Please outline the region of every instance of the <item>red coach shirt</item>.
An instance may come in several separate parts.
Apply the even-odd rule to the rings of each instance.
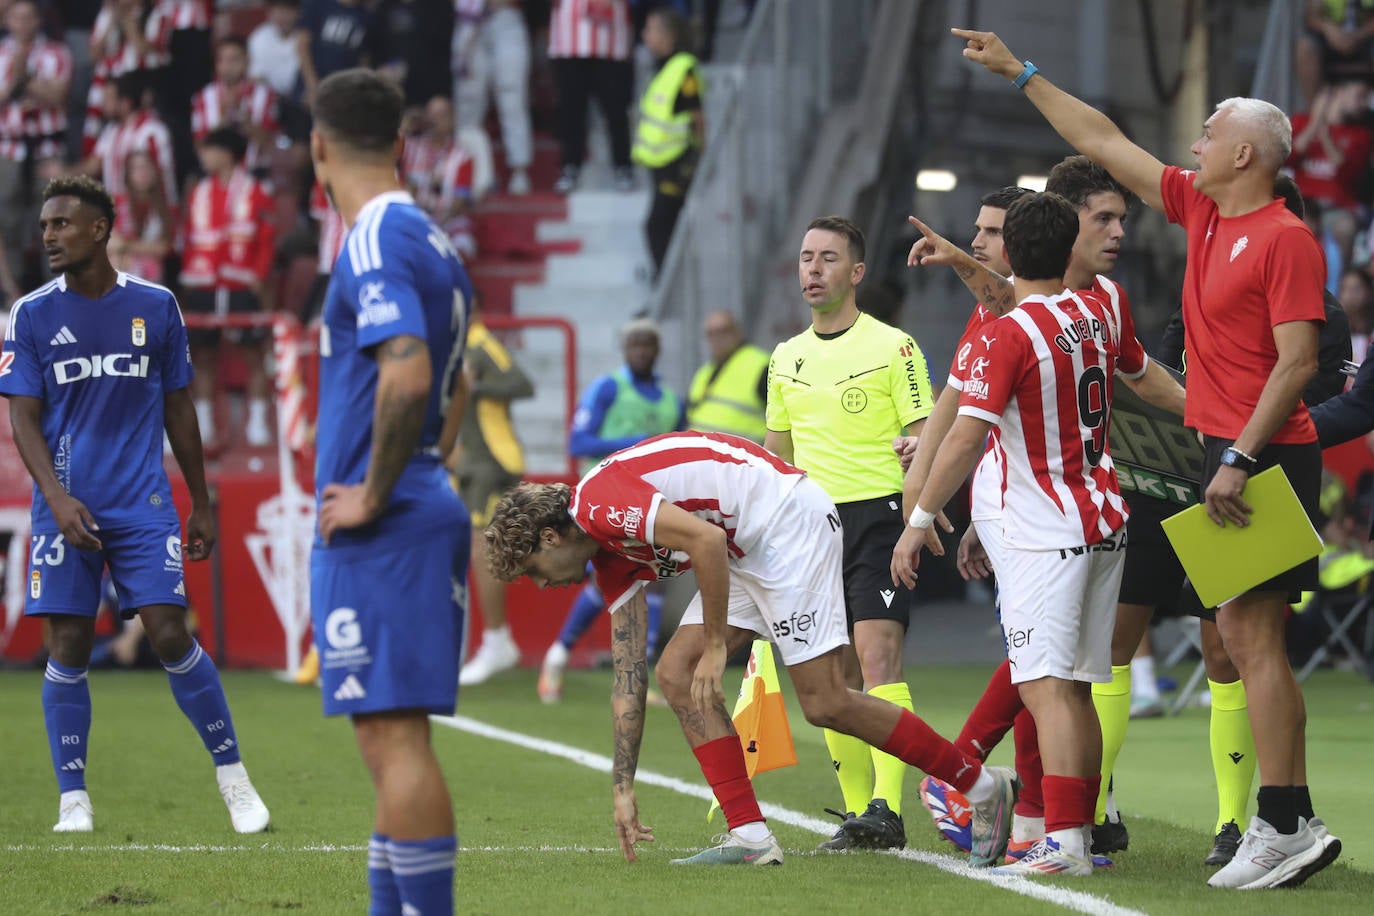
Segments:
[[[1194,172],[1168,166],[1162,175],[1161,192],[1167,218],[1187,230],[1187,262],[1182,296],[1187,360],[1186,424],[1210,436],[1235,440],[1253,413],[1262,390],[1278,359],[1272,327],[1294,321],[1324,322],[1323,290],[1326,272],[1324,257],[1311,231],[1277,199],[1262,209],[1234,218],[1220,218],[1215,202],[1193,188]],[[1270,440],[1274,443],[1307,443],[1317,438],[1306,407],[1299,400],[1293,412]]]

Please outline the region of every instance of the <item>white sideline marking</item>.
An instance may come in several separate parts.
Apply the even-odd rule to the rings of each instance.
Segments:
[[[365,845],[312,844],[299,846],[288,846],[271,844],[226,846],[197,844],[187,845],[127,843],[100,845],[78,845],[68,844],[56,846],[33,844],[10,844],[0,847],[4,852],[126,852],[153,851],[163,853],[246,852],[262,851],[296,853],[304,852],[347,853],[366,853],[369,847]],[[566,852],[577,853],[604,853],[619,852],[619,847],[597,847],[539,845],[535,846],[464,846],[459,849],[459,854],[477,852],[504,853]],[[684,847],[673,851],[686,852],[695,850]]]
[[[974,869],[964,860],[937,853],[907,849],[888,852],[903,859],[922,863],[965,878],[984,882],[1009,891],[1093,916],[1147,916],[1143,912],[1116,904],[1099,895],[1038,883],[1034,879],[993,875],[986,869]],[[562,758],[596,771],[610,774],[612,766],[611,758],[567,745],[497,727],[463,716],[431,716],[433,722],[461,731]],[[834,833],[833,823],[772,803],[760,802],[761,811],[768,818],[827,837]],[[635,775],[635,783],[668,789],[685,795],[709,801],[713,795],[708,787],[641,769]]]

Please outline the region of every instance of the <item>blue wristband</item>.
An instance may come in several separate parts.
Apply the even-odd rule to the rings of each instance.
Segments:
[[[1029,60],[1025,60],[1022,72],[1013,80],[1013,86],[1018,89],[1023,89],[1032,76],[1038,72],[1038,68]]]

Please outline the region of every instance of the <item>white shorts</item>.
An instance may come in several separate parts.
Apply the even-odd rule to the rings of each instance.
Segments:
[[[970,523],[975,529],[980,542],[988,556],[994,575],[992,581],[995,599],[995,605],[1000,622],[1001,592],[1001,567],[1004,562],[1005,547],[1002,538],[1002,525],[1000,519],[982,519],[974,518]]]
[[[1087,682],[1111,681],[1111,647],[1120,582],[1124,565],[1126,538],[1124,526],[1097,545],[1061,550],[1025,550],[1004,546],[997,566],[1001,619],[1013,683],[1023,683],[1045,677]]]
[[[842,535],[833,503],[817,483],[803,478],[784,501],[760,537],[742,559],[731,558],[727,619],[730,626],[755,632],[775,643],[786,667],[808,661],[849,643],[842,576]],[[702,601],[698,592],[683,613],[681,625],[703,624]]]

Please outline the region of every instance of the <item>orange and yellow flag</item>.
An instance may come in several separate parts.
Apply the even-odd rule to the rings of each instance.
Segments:
[[[747,772],[751,780],[759,773],[797,764],[797,758],[778,678],[772,644],[763,638],[754,641],[732,718],[744,752]],[[714,798],[707,815],[709,821],[718,807],[718,803]]]

